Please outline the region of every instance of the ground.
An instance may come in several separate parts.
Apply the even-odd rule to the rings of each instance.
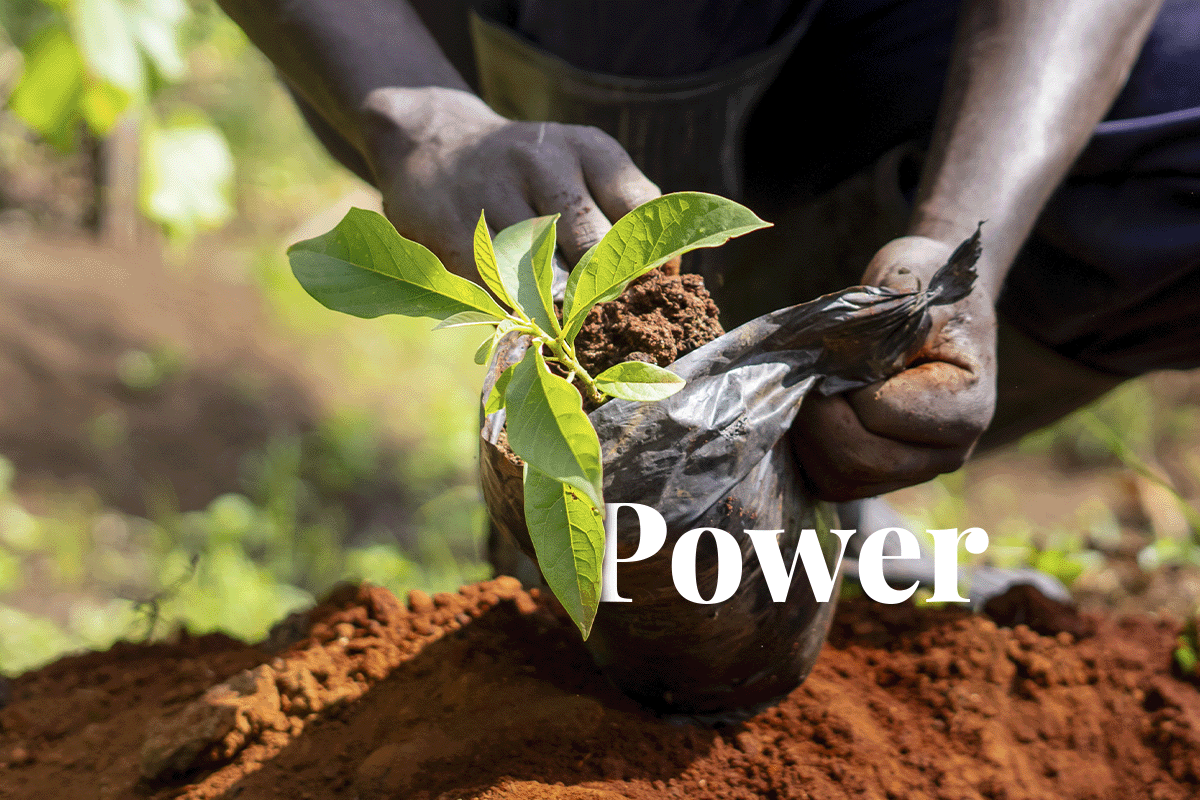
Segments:
[[[537,592],[527,593],[509,578],[432,596],[414,591],[406,605],[384,590],[346,587],[295,627],[299,640],[278,654],[213,636],[74,657],[17,679],[10,704],[0,712],[0,797],[117,798],[454,798],[596,800],[623,798],[1091,798],[1186,799],[1200,786],[1200,691],[1170,673],[1175,626],[1149,616],[1083,620],[1096,633],[1078,640],[1072,634],[1040,635],[1023,624],[1011,629],[962,611],[883,607],[859,599],[842,603],[830,642],[809,679],[781,701],[741,722],[714,729],[681,720],[655,719],[610,687],[593,667],[571,623]]]

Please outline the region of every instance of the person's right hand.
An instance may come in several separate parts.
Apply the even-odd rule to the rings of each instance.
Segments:
[[[465,91],[429,87],[417,89],[392,88],[373,91],[365,105],[366,124],[365,149],[384,201],[385,214],[401,234],[431,249],[452,272],[478,281],[472,255],[472,236],[482,208],[493,232],[531,217],[559,213],[558,246],[571,266],[625,213],[660,194],[659,189],[640,172],[617,142],[597,128],[553,123],[514,122],[497,115],[479,98]]]

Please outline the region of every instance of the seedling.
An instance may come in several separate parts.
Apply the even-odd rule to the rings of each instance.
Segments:
[[[654,199],[626,215],[582,257],[568,279],[560,314],[551,294],[557,215],[534,218],[502,230],[492,239],[482,212],[474,236],[474,258],[481,278],[496,299],[472,282],[450,273],[430,250],[401,236],[382,215],[355,208],[329,233],[293,245],[288,252],[294,274],[307,292],[326,307],[367,319],[390,313],[441,320],[436,327],[485,326],[492,329],[476,353],[475,362],[487,364],[499,339],[512,331],[529,336],[531,343],[523,359],[501,373],[483,406],[488,415],[505,408],[509,447],[524,461],[524,502],[526,522],[543,575],[584,636],[588,637],[599,601],[604,541],[601,449],[597,435],[582,407],[582,393],[597,405],[611,398],[639,401],[660,401],[680,390],[685,381],[665,368],[637,361],[621,363],[591,377],[575,356],[574,341],[594,305],[617,298],[631,282],[686,251],[713,246],[768,225],[746,208],[727,199],[703,193],[676,193]],[[557,363],[565,378],[552,372],[549,365]]]

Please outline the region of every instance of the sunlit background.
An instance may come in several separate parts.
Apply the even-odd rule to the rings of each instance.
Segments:
[[[294,282],[283,253],[288,243],[327,231],[351,205],[378,206],[378,196],[331,161],[310,136],[270,66],[211,2],[175,0],[4,0],[0,5],[0,393],[0,673],[16,674],[71,650],[170,635],[181,628],[255,639],[341,579],[366,579],[395,589],[448,590],[489,575],[480,548],[484,516],[476,479],[477,392],[482,370],[471,363],[478,333],[438,331],[425,320],[356,320],[318,307]],[[1200,377],[1176,372],[1133,381],[1089,409],[961,472],[895,496],[914,528],[984,526],[993,536],[986,558],[1002,566],[1032,564],[1067,581],[1085,605],[1189,614],[1200,595]]]

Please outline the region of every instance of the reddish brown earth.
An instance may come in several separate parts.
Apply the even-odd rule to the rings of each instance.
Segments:
[[[718,320],[719,312],[700,276],[692,274],[676,275],[655,271],[631,285],[619,298],[598,305],[591,311],[574,343],[580,360],[593,376],[625,360],[647,361],[665,367],[683,355],[722,335],[724,331]]]
[[[277,655],[217,636],[75,656],[17,679],[0,718],[0,798],[18,798],[449,798],[602,800],[606,798],[1156,798],[1195,798],[1200,784],[1200,691],[1169,673],[1176,626],[1152,618],[1092,619],[1095,635],[1077,642],[1066,632],[1050,637],[955,610],[930,611],[848,600],[838,613],[833,634],[811,677],[781,702],[739,725],[716,730],[655,719],[615,691],[597,674],[572,627],[535,591],[527,594],[511,579],[500,579],[431,598],[413,591],[406,605],[379,588],[344,588],[302,622],[301,640]]]

